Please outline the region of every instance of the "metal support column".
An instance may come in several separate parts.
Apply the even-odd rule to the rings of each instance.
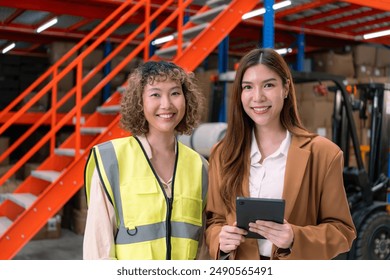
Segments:
[[[265,12],[264,16],[263,33],[263,47],[266,48],[274,48],[274,9],[273,11],[274,0],[264,0],[264,4]]]
[[[299,71],[304,71],[304,64],[305,40],[305,34],[302,32],[301,31],[298,35],[298,44],[297,59],[296,70]]]
[[[219,74],[227,72],[228,68],[228,60],[229,38],[227,35],[222,41],[219,45],[218,48],[218,72]],[[227,92],[226,81],[223,81],[221,87],[222,88],[221,105],[220,107],[218,121],[222,122],[226,122],[227,116]]]
[[[150,42],[149,47],[149,57],[152,57],[155,53],[156,49],[155,45],[152,44],[152,42]],[[157,28],[157,24],[156,20],[153,20],[151,23],[150,29],[150,33],[151,33]]]
[[[107,100],[111,95],[111,85],[112,84],[108,83],[104,86],[102,96],[103,102]],[[110,54],[112,50],[112,46],[111,42],[107,40],[104,44],[104,57],[106,57]],[[111,61],[110,61],[104,66],[103,71],[103,73],[104,77],[108,75],[111,71]]]

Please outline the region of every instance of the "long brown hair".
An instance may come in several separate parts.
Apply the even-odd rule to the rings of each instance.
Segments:
[[[298,112],[296,100],[296,96],[290,69],[282,56],[272,49],[266,48],[262,49],[255,49],[246,54],[241,60],[238,67],[233,85],[233,90],[230,98],[228,110],[228,124],[225,136],[213,151],[210,156],[210,160],[219,153],[219,158],[214,159],[220,161],[221,171],[220,194],[229,211],[234,210],[234,203],[236,196],[242,195],[242,182],[249,174],[250,161],[249,161],[251,141],[251,133],[254,126],[254,122],[246,113],[243,108],[241,101],[241,97],[242,89],[241,85],[243,76],[247,69],[258,64],[263,64],[279,75],[285,86],[290,80],[287,98],[284,100],[284,104],[280,116],[280,120],[283,126],[294,135],[301,135],[300,129],[305,130],[301,122]]]

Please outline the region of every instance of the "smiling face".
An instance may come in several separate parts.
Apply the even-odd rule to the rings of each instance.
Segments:
[[[149,132],[152,133],[158,132],[159,133],[174,133],[176,127],[185,115],[185,97],[180,83],[169,79],[162,81],[156,79],[151,83],[147,83],[144,89],[142,97],[145,117],[149,124]]]
[[[278,129],[282,126],[280,120],[280,113],[282,110],[284,104],[284,100],[288,92],[288,85],[283,85],[281,78],[273,71],[264,65],[258,64],[248,68],[244,73],[241,85],[242,90],[241,99],[244,110],[253,121],[258,128],[274,128]]]

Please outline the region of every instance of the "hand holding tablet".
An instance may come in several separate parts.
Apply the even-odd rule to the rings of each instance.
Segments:
[[[244,197],[237,197],[236,202],[236,206],[237,226],[244,229],[248,231],[246,238],[255,238],[260,239],[264,237],[256,233],[249,231],[249,223],[259,220],[273,221],[277,223],[283,223],[284,217],[285,201],[282,199],[256,198]]]

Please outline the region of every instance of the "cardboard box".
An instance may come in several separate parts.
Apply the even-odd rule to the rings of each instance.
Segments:
[[[0,177],[1,177],[9,171],[12,167],[12,165],[8,165],[10,164],[6,165],[1,165],[0,168]]]
[[[111,63],[111,69],[113,69],[117,67],[127,56],[131,54],[131,53],[135,48],[131,46],[130,46],[123,48],[117,55],[112,58]],[[120,71],[127,73],[129,73],[135,69],[133,68],[135,68],[143,62],[143,60],[140,56],[136,56],[123,67]]]
[[[83,187],[76,193],[75,198],[75,203],[74,205],[75,209],[80,210],[86,210],[88,208],[87,205],[87,201],[86,197],[85,188]]]
[[[22,182],[22,181],[11,178],[12,179],[8,179],[4,184],[0,186],[0,192],[1,194],[12,193],[17,189]]]
[[[354,64],[357,65],[361,65],[374,66],[376,63],[376,56],[377,48],[374,46],[363,44],[352,47],[354,48],[353,49],[353,56]]]
[[[63,105],[58,108],[57,107],[57,112],[62,113],[66,113],[73,109],[75,106],[75,95],[74,95],[70,97]],[[57,94],[57,100],[59,100],[63,98],[67,93],[69,91],[58,91]]]
[[[51,101],[50,98],[51,98],[49,93],[46,93],[33,104],[27,111],[30,112],[45,112],[50,106]],[[23,104],[27,104],[38,92],[32,92],[26,96],[23,100]]]
[[[32,171],[36,170],[41,164],[42,163],[31,163],[33,162],[29,163],[29,162],[25,164],[24,167],[23,179],[24,179],[30,176]]]
[[[376,61],[375,65],[380,68],[383,67],[390,67],[390,49],[384,47],[382,48],[378,47],[376,53]]]
[[[88,82],[84,83],[82,90],[84,96],[89,93],[92,89],[96,87],[99,82],[103,79],[103,75],[102,72],[98,72],[91,77]],[[83,79],[88,75],[91,70],[88,70],[84,69],[83,72]],[[102,89],[96,94],[100,94],[100,92],[103,88],[102,86]]]
[[[385,68],[382,67],[382,68],[366,65],[356,65],[355,70],[355,72],[356,78],[369,77],[380,77],[385,75]]]
[[[48,50],[49,58],[51,64],[54,64],[60,59],[64,56],[76,45],[75,43],[67,42],[53,42],[50,46]],[[74,54],[70,56],[70,58],[65,61],[62,65],[67,65],[73,61],[77,56],[77,52],[74,53]]]
[[[335,96],[334,92],[329,91],[328,88],[330,86],[335,86],[334,82],[328,81],[322,81],[321,84],[318,82],[300,83],[295,85],[295,89],[297,98],[297,102],[300,103],[304,101],[327,102],[333,102]],[[326,92],[325,95],[320,91],[320,87],[325,87]]]
[[[363,84],[366,83],[390,83],[390,76],[386,76],[380,77],[371,76],[369,77],[362,77],[358,79],[359,83]]]
[[[116,88],[123,85],[127,81],[128,75],[128,74],[124,72],[120,72],[110,80],[110,85],[112,89],[116,90]]]
[[[73,209],[73,230],[76,234],[83,235],[85,231],[85,227],[87,215],[87,209],[80,210],[76,209]]]
[[[32,240],[51,239],[55,239],[60,237],[61,235],[61,216],[58,214],[53,217],[49,219],[47,223],[32,239]]]
[[[103,50],[99,49],[95,49],[88,55],[83,59],[83,68],[86,69],[91,69],[98,65],[103,59]],[[87,47],[83,48],[86,49],[87,49]]]
[[[331,74],[338,75],[346,77],[354,77],[354,66],[352,53],[341,54],[337,54],[331,51],[330,52],[314,54],[313,60],[314,64],[313,69],[318,72],[325,72]]]
[[[213,95],[213,91],[212,93],[213,87],[211,77],[217,75],[219,71],[215,70],[209,70],[207,71],[203,71],[197,72],[196,71],[195,76],[197,80],[197,83],[201,91],[204,95],[205,101],[204,107],[205,107],[202,114],[202,119],[201,117],[202,122],[206,122],[210,121],[210,110],[212,110],[211,98]],[[233,83],[227,83],[228,87],[233,85],[231,84]]]
[[[0,154],[3,154],[9,147],[10,138],[8,137],[0,137]],[[1,163],[0,161],[0,165],[9,165],[10,161],[9,157],[8,155]]]
[[[75,76],[74,71],[71,70],[66,74],[58,81],[57,90],[67,92],[74,87],[75,83]],[[60,74],[64,69],[65,68],[61,68],[58,73]]]
[[[298,105],[298,109],[304,126],[311,128],[316,129],[320,127],[331,127],[332,123],[332,119],[333,109],[334,106],[332,102],[328,102],[326,101],[322,102],[310,101],[303,101]]]

